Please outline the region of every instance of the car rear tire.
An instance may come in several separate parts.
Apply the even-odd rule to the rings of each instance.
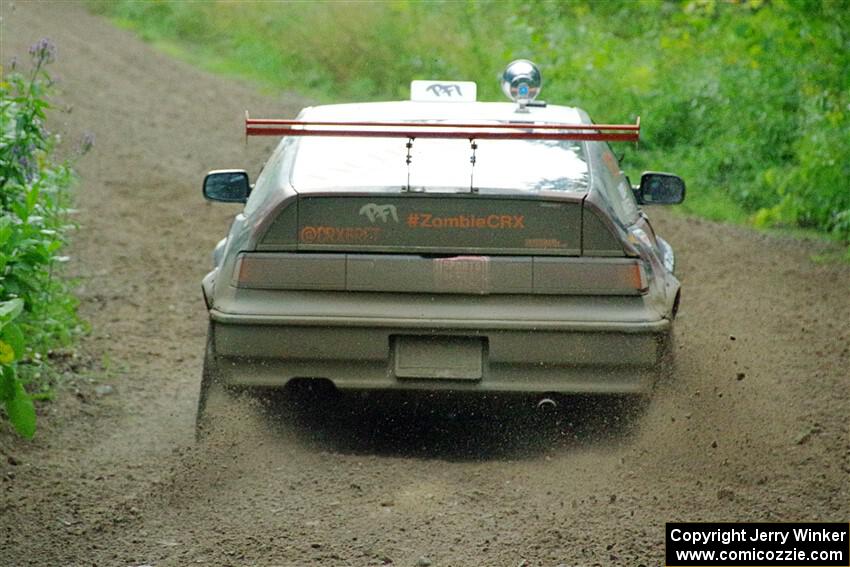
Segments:
[[[672,330],[660,339],[659,352],[659,359],[657,367],[656,383],[654,387],[660,386],[670,382],[675,378],[676,364],[676,345],[675,336]]]
[[[203,440],[221,425],[221,411],[215,411],[228,402],[230,396],[228,390],[221,381],[214,344],[214,327],[211,322],[208,328],[206,345],[197,408],[195,424],[195,434],[197,442]]]

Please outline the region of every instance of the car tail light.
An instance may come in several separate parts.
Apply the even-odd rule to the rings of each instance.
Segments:
[[[311,254],[259,253],[257,254],[241,254],[235,271],[236,277],[235,286],[241,288],[264,289],[306,290],[345,290],[346,272],[346,259],[344,254]]]
[[[645,293],[648,287],[643,264],[639,259],[613,258],[576,258],[534,257],[533,284],[534,293],[541,294],[618,295],[635,295]]]

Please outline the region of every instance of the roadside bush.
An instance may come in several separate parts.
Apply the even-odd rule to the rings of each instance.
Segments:
[[[74,174],[69,163],[57,163],[54,157],[57,140],[45,128],[46,112],[50,107],[47,97],[52,84],[45,67],[55,59],[56,47],[45,38],[31,48],[32,68],[27,72],[18,71],[16,62],[0,84],[0,399],[12,424],[21,435],[31,437],[35,430],[35,412],[29,392],[46,387],[47,359],[51,348],[69,344],[81,325],[76,314],[76,302],[58,268],[67,258],[60,255],[71,226],[67,217]],[[83,144],[81,150],[87,150],[91,143],[90,137]]]

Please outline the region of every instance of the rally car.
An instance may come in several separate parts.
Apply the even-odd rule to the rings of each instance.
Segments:
[[[210,316],[198,418],[203,420],[208,393],[219,385],[282,388],[292,381],[316,380],[343,390],[443,390],[483,392],[645,394],[667,365],[672,326],[681,296],[671,247],[655,233],[640,205],[681,203],[685,184],[673,174],[648,172],[632,187],[607,142],[637,142],[641,124],[596,125],[582,109],[539,102],[540,74],[532,63],[518,60],[506,69],[502,85],[511,102],[477,102],[474,82],[414,81],[408,101],[318,106],[304,109],[295,120],[246,118],[246,134],[282,137],[254,184],[243,169],[210,171],[202,186],[206,199],[246,204],[214,252],[214,268],[203,280],[203,294]]]

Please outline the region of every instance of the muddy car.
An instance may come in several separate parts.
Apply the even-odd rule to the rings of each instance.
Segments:
[[[253,185],[244,170],[219,170],[208,173],[202,189],[207,200],[246,203],[214,253],[214,268],[203,280],[203,293],[210,319],[199,410],[202,417],[210,389],[217,385],[280,388],[295,380],[318,380],[340,389],[552,393],[646,394],[665,365],[680,295],[672,248],[654,231],[641,205],[681,203],[685,189],[682,179],[667,173],[644,172],[638,187],[630,184],[608,142],[637,142],[640,124],[596,125],[582,109],[539,102],[540,72],[531,63],[519,60],[506,69],[502,85],[511,102],[478,102],[473,82],[414,81],[408,101],[318,106],[304,109],[295,120],[246,118],[246,135],[280,136],[281,140]]]

